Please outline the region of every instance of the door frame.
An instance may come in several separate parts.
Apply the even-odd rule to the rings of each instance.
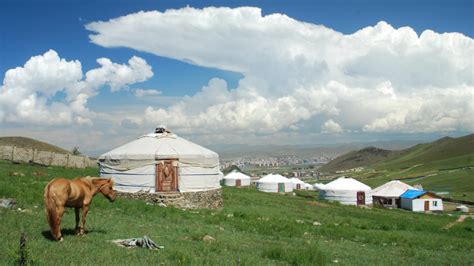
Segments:
[[[363,191],[357,191],[356,197],[357,205],[357,206],[362,205],[366,205],[365,192]]]
[[[430,209],[430,201],[429,200],[425,200],[424,203],[424,211],[429,211]]]
[[[179,170],[178,167],[179,159],[177,158],[165,158],[167,159],[162,159],[156,160],[155,169],[155,192],[167,192],[178,191]],[[168,163],[168,165],[170,162],[173,169],[171,184],[171,189],[169,190],[164,190],[163,187],[163,166]]]

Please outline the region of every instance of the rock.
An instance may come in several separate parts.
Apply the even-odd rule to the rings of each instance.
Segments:
[[[320,223],[316,221],[312,223],[314,224],[312,225],[317,226],[321,226],[321,223]]]
[[[296,220],[296,223],[303,224],[304,224],[304,221],[302,220]]]
[[[158,206],[163,207],[167,207],[167,205],[161,202],[158,204]]]
[[[203,238],[204,243],[205,242],[209,242],[207,243],[215,241],[215,238],[209,235],[205,235]]]

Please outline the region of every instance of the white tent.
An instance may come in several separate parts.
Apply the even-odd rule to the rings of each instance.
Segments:
[[[229,186],[238,186],[236,187],[245,186],[249,186],[251,182],[251,180],[250,176],[248,176],[242,173],[235,171],[234,171],[224,176],[223,181],[224,179],[224,185]]]
[[[325,184],[321,183],[315,183],[313,186],[314,188],[318,190],[322,190],[324,188]]]
[[[290,180],[285,177],[278,174],[268,174],[257,181],[257,189],[264,192],[291,192],[293,189],[293,184]]]
[[[306,189],[305,186],[305,182],[304,182],[299,179],[295,177],[289,179],[292,183],[293,184],[293,188],[294,190],[297,189]]]
[[[397,180],[393,180],[382,185],[372,190],[371,194],[372,194],[374,204],[382,205],[386,207],[392,208],[396,208],[401,206],[400,196],[406,191],[410,189],[411,190],[416,190],[415,188],[409,185]]]
[[[308,183],[305,183],[304,186],[305,189],[308,190],[315,190],[314,186]]]
[[[415,190],[415,188],[409,185],[397,180],[393,180],[393,181],[388,182],[372,190],[372,196],[382,197],[389,198],[398,198],[402,194],[408,189]]]
[[[218,154],[203,147],[179,137],[164,128],[157,128],[154,133],[148,134],[140,137],[115,149],[103,154],[99,158],[99,169],[101,177],[113,177],[117,191],[128,192],[146,191],[150,192],[171,191],[189,192],[209,190],[219,188],[219,161]]]
[[[354,179],[341,177],[325,185],[320,187],[320,198],[325,200],[336,201],[346,205],[363,205],[372,204],[371,188],[368,186]]]

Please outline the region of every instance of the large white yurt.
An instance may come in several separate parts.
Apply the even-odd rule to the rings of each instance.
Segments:
[[[290,178],[290,182],[291,181],[293,185],[293,189],[295,190],[306,189],[305,184],[306,183],[301,180],[295,177],[292,178]]]
[[[354,179],[342,177],[320,187],[320,198],[325,200],[336,201],[346,205],[368,205],[372,204],[371,188],[368,186]]]
[[[193,192],[210,190],[220,188],[219,179],[219,158],[217,153],[182,138],[168,130],[161,125],[152,133],[144,135],[132,141],[103,154],[99,158],[99,169],[101,177],[113,177],[115,184],[115,189],[122,192],[135,192],[139,191],[154,192],[169,192],[173,191],[186,192]]]
[[[236,187],[249,186],[251,182],[251,180],[250,176],[249,176],[237,171],[234,171],[229,173],[223,178],[225,187],[226,186],[234,186]]]
[[[271,192],[275,193],[282,192],[292,192],[293,190],[293,184],[290,180],[285,177],[278,174],[269,174],[259,179],[256,183],[257,185],[257,189],[264,192]]]
[[[374,204],[380,205],[386,207],[392,208],[396,208],[401,206],[400,197],[402,194],[408,190],[416,190],[415,188],[409,185],[398,180],[393,180],[386,183],[372,190],[371,194],[372,194]]]

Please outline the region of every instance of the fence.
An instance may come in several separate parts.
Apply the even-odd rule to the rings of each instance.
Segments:
[[[68,154],[58,153],[47,151],[42,151],[35,149],[22,148],[14,146],[0,146],[0,159],[13,161],[16,162],[32,163],[49,166],[62,166],[66,167],[75,168],[96,167],[97,165],[95,160],[92,160],[86,156],[80,156]]]

